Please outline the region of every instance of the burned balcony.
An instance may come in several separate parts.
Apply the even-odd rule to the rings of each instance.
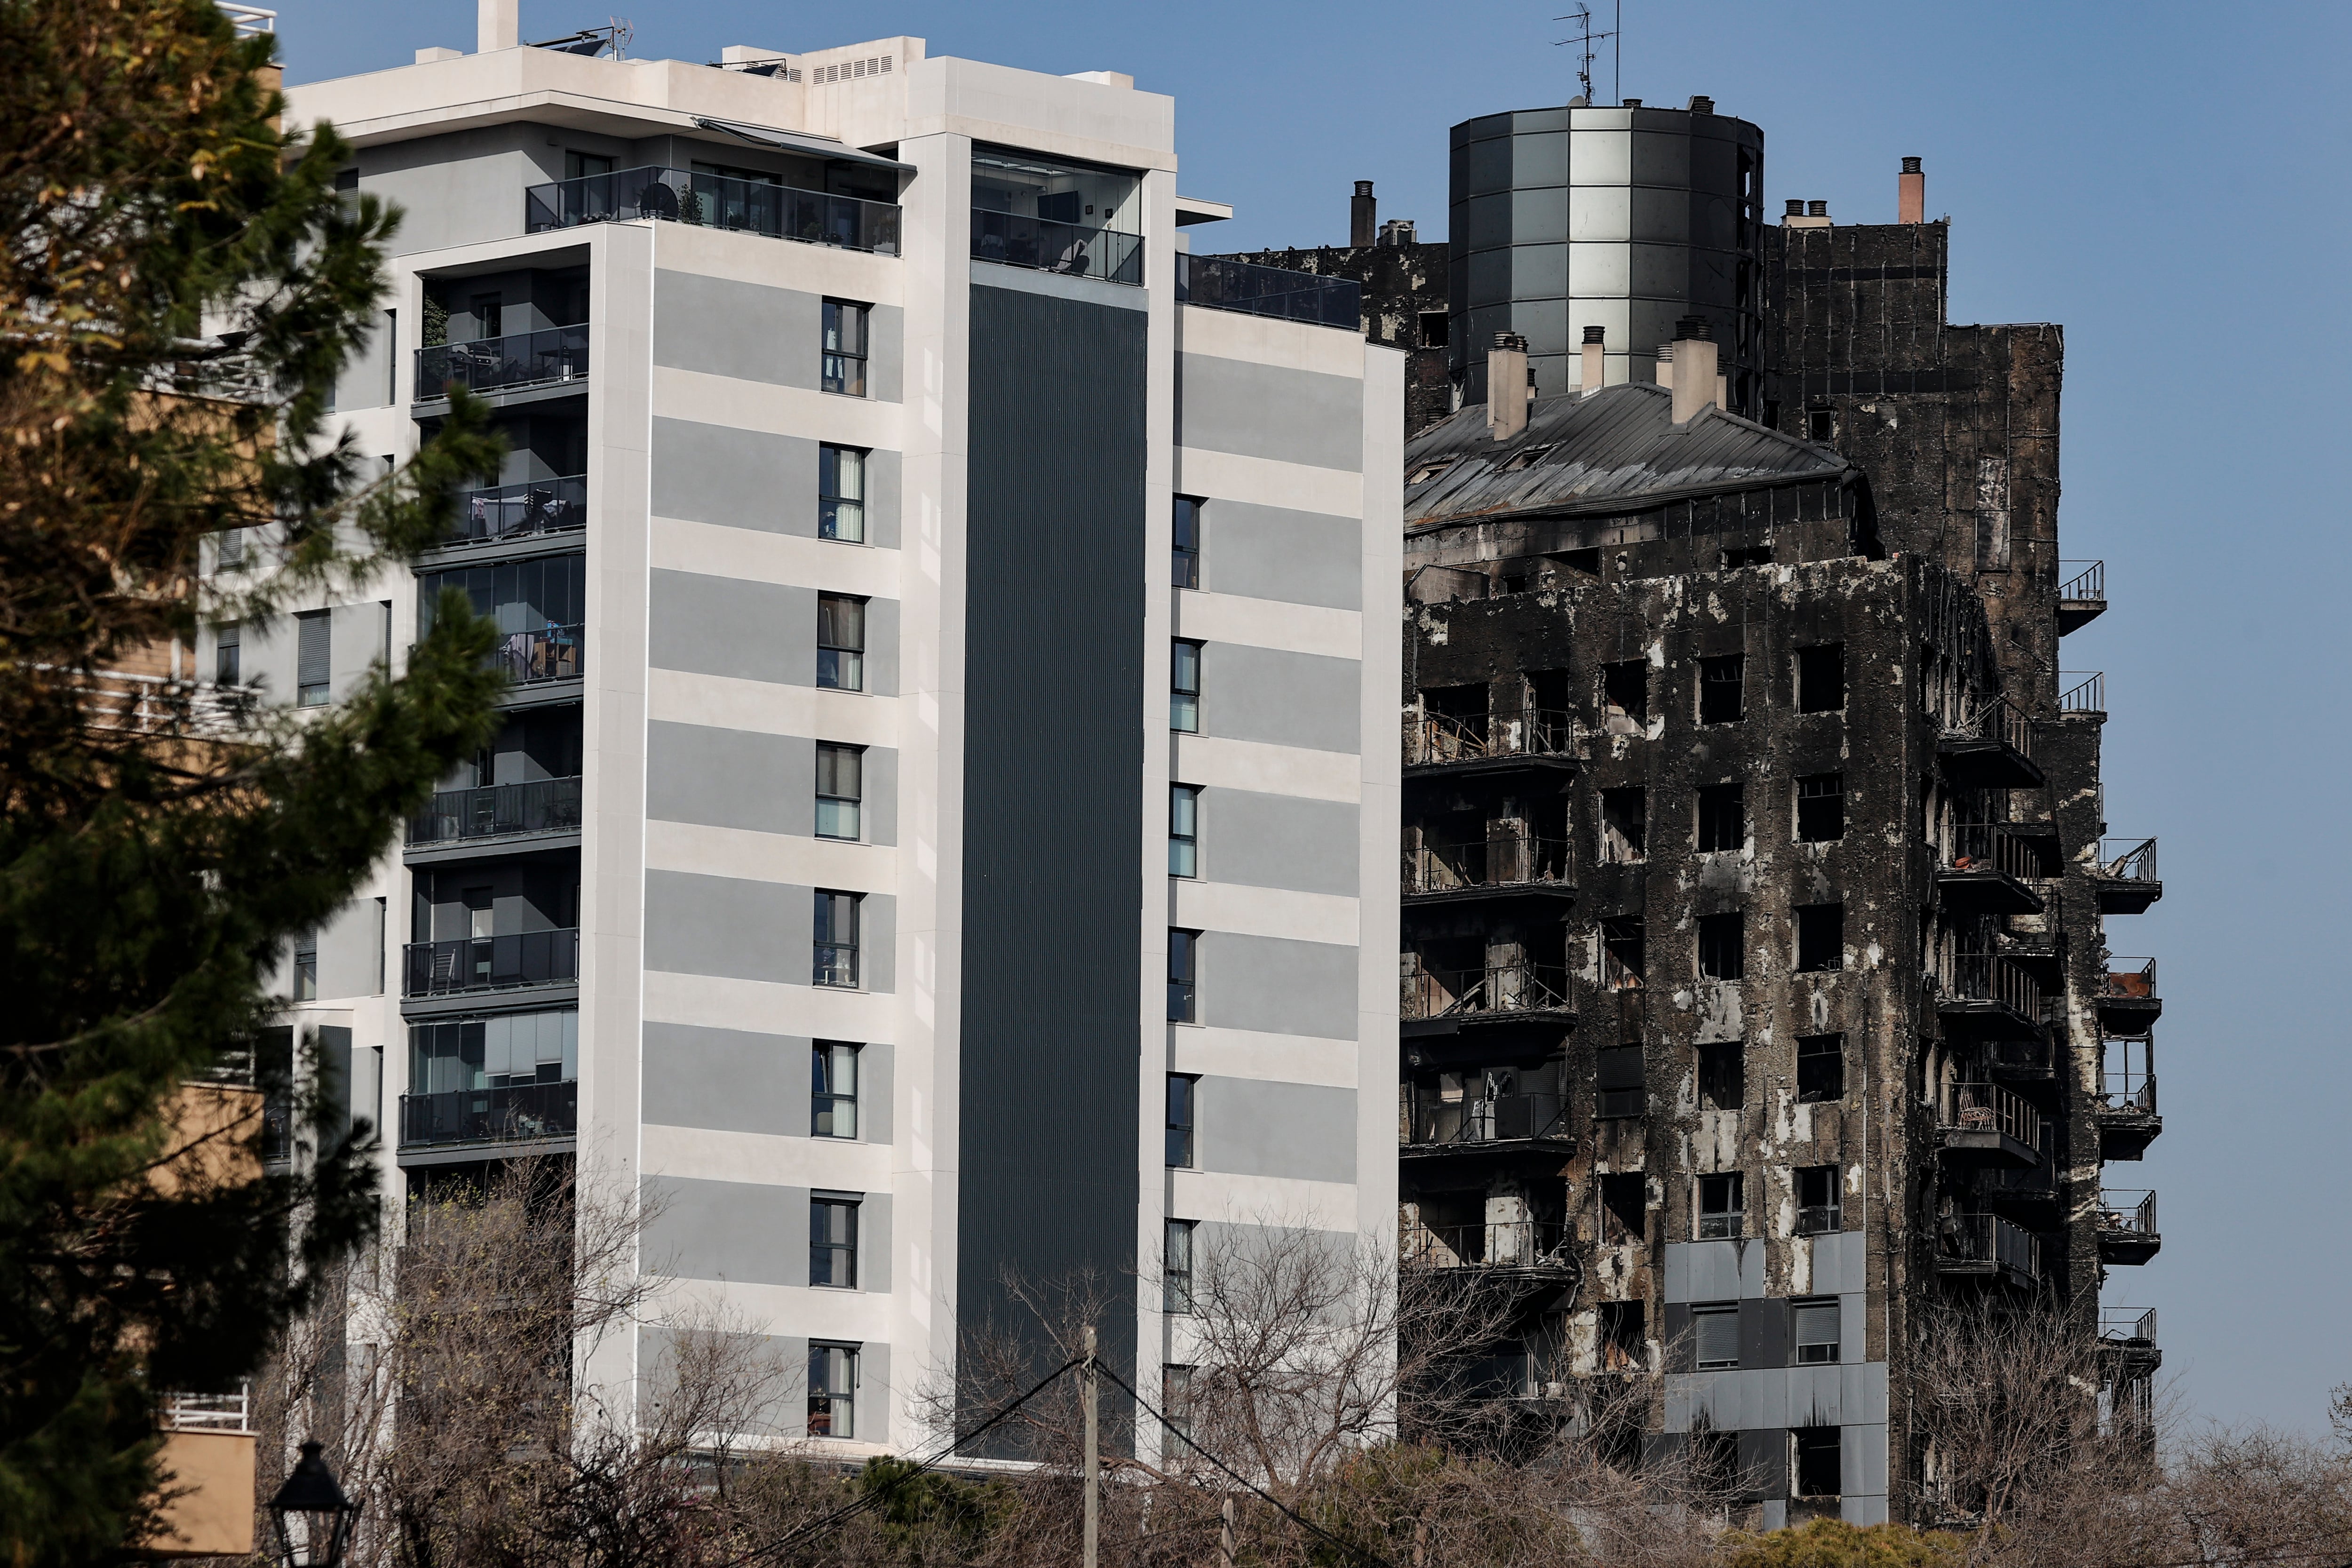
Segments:
[[[2045,783],[2045,774],[2033,759],[2032,722],[2004,698],[1982,698],[1963,716],[1947,724],[1938,738],[1938,752],[1948,776],[1961,785],[1991,788],[2038,788]]]
[[[404,949],[404,996],[415,997],[573,984],[578,976],[578,930],[560,929],[407,943]]]
[[[2136,957],[2110,957],[2096,1001],[2099,1022],[2107,1032],[2119,1036],[2146,1037],[2161,1015],[2162,1004],[2158,989],[2156,959]]]
[[[572,476],[524,481],[458,492],[457,517],[444,542],[459,546],[579,531],[586,528],[586,477]]]
[[[2155,1191],[2143,1189],[2101,1190],[2097,1224],[2099,1254],[2103,1263],[2136,1267],[2148,1262],[2160,1249],[2160,1235],[2158,1228]]]
[[[582,825],[582,779],[576,776],[437,792],[428,806],[410,818],[406,841],[411,847],[576,832]]]
[[[2148,1143],[2162,1131],[2162,1122],[2158,1110],[2157,1081],[2152,1066],[2152,1037],[2109,1037],[2103,1042],[2102,1089],[2094,1108],[2103,1161],[2135,1161],[2142,1158]]]
[[[2149,1377],[2161,1366],[2161,1353],[2158,1342],[2158,1315],[2156,1310],[2103,1306],[2100,1310],[2099,1342],[2101,1351],[2118,1363],[2114,1371],[2119,1381],[2132,1381]]]
[[[415,395],[421,403],[446,397],[448,386],[462,386],[478,394],[584,383],[590,371],[590,326],[578,324],[416,349]]]
[[[2043,1124],[2039,1110],[2014,1092],[1992,1083],[1963,1083],[1954,1086],[1940,1132],[1940,1149],[1946,1160],[1950,1163],[2024,1167],[2039,1163]]]
[[[1575,893],[1571,846],[1565,838],[1502,832],[1461,843],[1425,843],[1406,850],[1402,858],[1402,889],[1407,906],[1451,904],[1502,898],[1571,900]]]
[[[2045,1005],[2042,987],[2020,963],[1998,953],[1966,953],[1955,958],[1937,999],[1937,1008],[1950,1027],[1983,1039],[2044,1039],[2042,1026]]]
[[[2022,838],[2008,831],[2002,823],[1956,824],[1951,830],[1948,852],[1937,867],[1937,880],[1942,902],[1952,910],[1973,913],[2038,914],[2043,910],[2042,900],[2027,881],[2040,873],[2039,858]]]
[[[2157,867],[2157,838],[2139,839],[2101,839],[2096,858],[2088,868],[2097,889],[2100,911],[2104,914],[2137,914],[2144,912],[2163,895]]]
[[[1516,1021],[1570,1022],[1574,1016],[1566,966],[1519,962],[1490,963],[1477,969],[1442,969],[1423,966],[1417,954],[1406,953],[1401,973],[1401,1016],[1408,1032],[1446,1032],[1466,1025]],[[1414,1025],[1439,1026],[1415,1030]]]
[[[479,1142],[507,1142],[571,1138],[577,1131],[577,1081],[561,1081],[460,1089],[400,1097],[400,1142],[403,1148]]]
[[[1573,1251],[1573,1232],[1560,1222],[1517,1219],[1457,1226],[1432,1226],[1409,1219],[1401,1227],[1399,1263],[1404,1270],[1475,1270],[1506,1272],[1572,1281],[1581,1278],[1581,1267]]]
[[[2106,607],[2103,560],[2062,562],[2058,568],[2063,580],[2058,589],[2058,629],[2062,637],[2086,626],[2104,613]]]
[[[1403,763],[1408,774],[1440,769],[1467,773],[1531,768],[1567,768],[1572,759],[1575,731],[1572,716],[1564,710],[1526,710],[1456,714],[1431,710],[1407,715],[1403,722]]]
[[[1519,1093],[1450,1098],[1424,1090],[1407,1090],[1402,1102],[1401,1149],[1407,1159],[1462,1154],[1530,1152],[1557,1159],[1573,1147],[1566,1123],[1566,1098],[1557,1093]]]
[[[1936,1268],[1946,1277],[1978,1278],[2024,1288],[2033,1288],[2041,1279],[2040,1237],[2001,1215],[1984,1213],[1964,1213],[1946,1216],[1939,1224],[1936,1240]]]

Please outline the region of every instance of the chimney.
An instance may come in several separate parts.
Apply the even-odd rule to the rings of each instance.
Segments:
[[[1704,318],[1685,315],[1676,322],[1676,339],[1671,346],[1673,386],[1673,420],[1677,425],[1685,424],[1708,407],[1718,405],[1719,389],[1717,347],[1711,342],[1709,327]]]
[[[1583,330],[1580,352],[1580,381],[1581,394],[1588,396],[1601,390],[1605,381],[1605,327],[1599,325],[1587,325]]]
[[[1807,216],[1812,217],[1828,218],[1828,205],[1826,199],[1814,199],[1808,202]]]
[[[1656,352],[1655,384],[1670,390],[1674,384],[1673,346],[1671,342],[1658,345]]]
[[[520,0],[478,0],[478,52],[486,53],[520,47]]]
[[[1791,197],[1787,204],[1781,226],[1788,228],[1827,228],[1832,226],[1827,213],[1827,202],[1823,200],[1804,201]]]
[[[1784,214],[1782,221],[1784,226],[1790,226],[1793,220],[1801,218],[1804,215],[1805,202],[1801,198],[1787,198],[1785,202]]]
[[[1527,338],[1516,332],[1497,331],[1487,362],[1487,416],[1491,438],[1500,441],[1508,439],[1527,428],[1528,405],[1533,395],[1528,363]]]
[[[1376,245],[1381,247],[1397,248],[1409,248],[1417,245],[1416,220],[1392,218],[1381,224]]]
[[[1377,236],[1376,202],[1373,194],[1373,181],[1360,180],[1355,183],[1351,205],[1350,245],[1356,247],[1370,247],[1375,244]]]
[[[1925,224],[1925,178],[1920,156],[1903,157],[1901,172],[1898,177],[1898,223],[1906,225]]]

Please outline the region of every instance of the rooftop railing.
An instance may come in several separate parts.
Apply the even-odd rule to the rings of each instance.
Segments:
[[[1562,1011],[1570,1008],[1568,974],[1564,966],[1527,963],[1505,963],[1467,970],[1406,969],[1401,975],[1401,1015],[1408,1021],[1460,1016]]]
[[[1569,883],[1572,879],[1570,847],[1567,840],[1520,835],[1500,835],[1463,843],[1419,846],[1402,852],[1402,889],[1409,894],[1433,894],[1480,888],[1500,888]]]
[[[1400,1228],[1400,1264],[1407,1268],[1576,1268],[1570,1231],[1558,1221],[1515,1220],[1451,1226],[1433,1226],[1409,1222]]]
[[[577,1131],[577,1081],[560,1081],[401,1096],[400,1142],[404,1147],[464,1142],[521,1140],[566,1136]]]
[[[1405,1098],[1402,1142],[1408,1146],[1471,1145],[1565,1136],[1565,1097],[1549,1093],[1511,1094],[1450,1100],[1415,1091]]]
[[[497,936],[465,938],[405,944],[404,995],[419,996],[519,988],[532,985],[571,982],[577,979],[578,930],[567,928]]]
[[[417,349],[414,395],[421,401],[445,396],[447,386],[461,385],[477,393],[509,390],[585,381],[590,368],[590,327],[580,323],[457,343],[436,344]]]
[[[2039,1111],[2021,1096],[1998,1085],[1987,1083],[1963,1083],[1954,1086],[1947,1130],[1964,1132],[1997,1131],[2033,1150],[2042,1145],[2042,1121]]]
[[[1405,766],[1433,765],[1506,756],[1568,756],[1572,751],[1575,731],[1571,714],[1565,711],[1526,710],[1488,714],[1456,715],[1433,711],[1404,716],[1402,731]]]
[[[533,233],[604,222],[655,219],[894,256],[900,250],[901,208],[897,205],[687,170],[650,165],[530,186],[526,191],[526,230]]]
[[[526,481],[458,492],[457,516],[446,539],[449,543],[467,543],[577,531],[586,527],[584,475]]]
[[[1041,219],[1016,214],[973,208],[971,212],[971,258],[979,260],[1136,286],[1143,285],[1143,240],[1140,235]]]
[[[407,841],[412,846],[443,844],[579,827],[582,821],[582,779],[574,776],[437,792],[429,805],[410,818]]]
[[[1937,1236],[1937,1262],[1947,1266],[2006,1268],[2032,1279],[2041,1278],[2039,1237],[2003,1216],[1988,1214],[1961,1214],[1946,1219]]]
[[[1361,326],[1360,287],[1356,280],[1326,277],[1221,258],[1196,257],[1180,253],[1175,256],[1176,297],[1179,302],[1357,331]]]
[[[171,1393],[163,1396],[159,1409],[160,1424],[165,1430],[245,1433],[252,1432],[250,1386],[243,1384],[236,1392],[223,1394]]]

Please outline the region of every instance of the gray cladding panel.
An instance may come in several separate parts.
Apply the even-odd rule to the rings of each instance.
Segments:
[[[1664,1300],[1667,1302],[1698,1302],[1763,1297],[1765,1293],[1765,1244],[1759,1238],[1667,1244]]]
[[[642,1191],[648,1213],[639,1250],[644,1268],[674,1278],[729,1280],[752,1284],[808,1285],[808,1188],[651,1175],[643,1178]]]
[[[814,742],[806,739],[654,720],[647,727],[647,817],[654,819],[777,834],[811,835],[814,826]]]
[[[1357,1091],[1338,1088],[1205,1076],[1198,1083],[1198,1157],[1201,1169],[1217,1173],[1335,1183],[1352,1183],[1356,1177]]]
[[[768,1135],[808,1136],[812,1127],[811,1040],[804,1037],[772,1035],[649,1021],[644,1025],[643,1119],[646,1123]]]
[[[1361,471],[1364,442],[1363,384],[1360,379],[1199,354],[1178,355],[1177,443],[1185,447],[1350,472]]]
[[[646,965],[649,970],[808,985],[813,976],[814,889],[804,887],[650,868],[646,874]]]
[[[1361,608],[1362,526],[1359,520],[1209,497],[1202,510],[1203,585],[1220,594],[1350,610]]]
[[[902,491],[901,455],[896,451],[877,449],[869,453],[867,479],[868,493],[866,517],[867,542],[879,549],[898,549],[900,543],[900,513]]]
[[[1277,744],[1318,751],[1352,753],[1360,751],[1360,661],[1214,641],[1204,646],[1202,658],[1201,724],[1202,732],[1218,738]]]
[[[868,394],[874,400],[886,403],[898,403],[902,397],[902,368],[904,358],[904,314],[902,307],[885,304],[872,306],[869,318]]]
[[[1357,805],[1223,787],[1203,789],[1199,808],[1200,873],[1208,881],[1353,897],[1360,896],[1360,812]]]
[[[1332,1039],[1354,1039],[1358,1032],[1359,949],[1330,944],[1208,931],[1201,938],[1196,981],[1200,1023],[1213,1026]]]
[[[817,535],[818,443],[810,439],[656,416],[652,422],[651,505],[655,516],[812,538]]]
[[[658,1411],[679,1395],[681,1361],[695,1368],[698,1381],[740,1368],[741,1385],[756,1394],[742,1418],[748,1434],[793,1439],[805,1435],[806,1339],[801,1337],[677,1328],[662,1324],[641,1324],[637,1331],[638,1363],[654,1410]]]
[[[786,685],[814,686],[816,594],[814,589],[744,581],[656,568],[650,574],[649,662],[656,668]]]
[[[819,295],[701,275],[660,269],[655,277],[654,363],[767,384],[815,390],[820,383],[822,300]]]

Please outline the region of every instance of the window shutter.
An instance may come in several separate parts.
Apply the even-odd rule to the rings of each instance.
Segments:
[[[298,616],[298,686],[323,686],[331,680],[331,612],[321,611],[303,614]]]

